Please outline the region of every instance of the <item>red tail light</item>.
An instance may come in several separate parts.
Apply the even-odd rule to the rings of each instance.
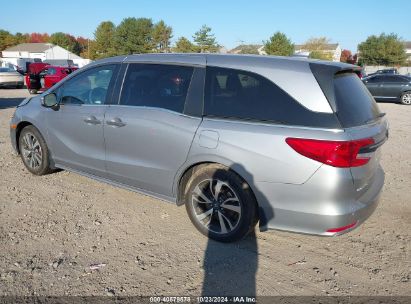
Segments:
[[[343,168],[354,167],[365,165],[369,161],[370,157],[358,157],[360,149],[373,144],[374,140],[371,138],[349,141],[332,141],[308,139],[296,138],[287,138],[286,141],[288,145],[292,147],[295,151],[304,156],[309,158],[331,166]]]

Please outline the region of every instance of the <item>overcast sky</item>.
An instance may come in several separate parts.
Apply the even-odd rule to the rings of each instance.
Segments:
[[[371,34],[390,33],[396,33],[405,40],[411,40],[411,0],[359,0],[355,1],[311,0],[284,0],[280,1],[268,0],[205,0],[201,1],[175,0],[141,0],[137,1],[117,0],[80,0],[61,1],[55,0],[25,1],[18,0],[14,1],[1,1],[0,28],[13,32],[45,32],[50,33],[61,31],[92,39],[95,28],[101,21],[110,20],[117,25],[124,17],[149,17],[155,22],[161,19],[173,27],[173,41],[182,36],[190,38],[204,23],[211,27],[219,43],[230,49],[241,43],[261,43],[276,31],[282,31],[296,44],[302,43],[311,37],[327,36],[333,42],[339,42],[341,47],[356,51],[358,43],[364,40]]]

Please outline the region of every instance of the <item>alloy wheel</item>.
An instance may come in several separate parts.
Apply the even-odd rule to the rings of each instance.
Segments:
[[[30,168],[35,169],[36,169],[41,166],[43,157],[42,149],[38,140],[32,133],[27,133],[23,136],[22,141],[22,145],[21,147],[23,158],[25,162]]]
[[[227,183],[217,179],[207,179],[202,181],[196,186],[192,192],[191,202],[194,210],[195,216],[198,222],[207,229],[212,232],[220,234],[226,234],[232,232],[238,225],[241,218],[242,206],[235,192]]]
[[[411,93],[407,93],[403,95],[402,100],[404,104],[410,105],[411,103]]]

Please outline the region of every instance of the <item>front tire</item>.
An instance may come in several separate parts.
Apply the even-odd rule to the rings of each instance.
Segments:
[[[248,184],[238,175],[225,166],[214,164],[202,166],[195,170],[188,182],[185,188],[185,193],[184,197],[186,209],[191,221],[198,230],[203,234],[214,240],[222,242],[232,242],[237,241],[245,237],[249,232],[253,230],[257,222],[257,204],[253,194]]]
[[[402,94],[401,99],[401,103],[405,105],[411,105],[411,90],[410,92],[406,92]]]
[[[28,171],[35,175],[44,175],[52,172],[50,165],[50,154],[44,139],[38,130],[34,126],[30,125],[25,127],[21,132],[19,138],[19,145],[20,155],[24,164]]]

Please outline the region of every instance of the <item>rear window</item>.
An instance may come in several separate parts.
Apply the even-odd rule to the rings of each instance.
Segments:
[[[208,116],[223,118],[269,122],[280,124],[301,126],[334,128],[339,126],[338,122],[334,114],[320,113],[314,112],[307,109],[294,99],[286,92],[271,81],[257,74],[241,70],[213,67],[208,67],[206,75],[204,114]]]
[[[361,125],[374,121],[379,117],[380,113],[379,109],[374,99],[362,82],[354,73],[344,73],[342,74],[336,74],[334,81],[334,87],[337,111],[336,112],[342,126],[345,128],[353,127]]]

